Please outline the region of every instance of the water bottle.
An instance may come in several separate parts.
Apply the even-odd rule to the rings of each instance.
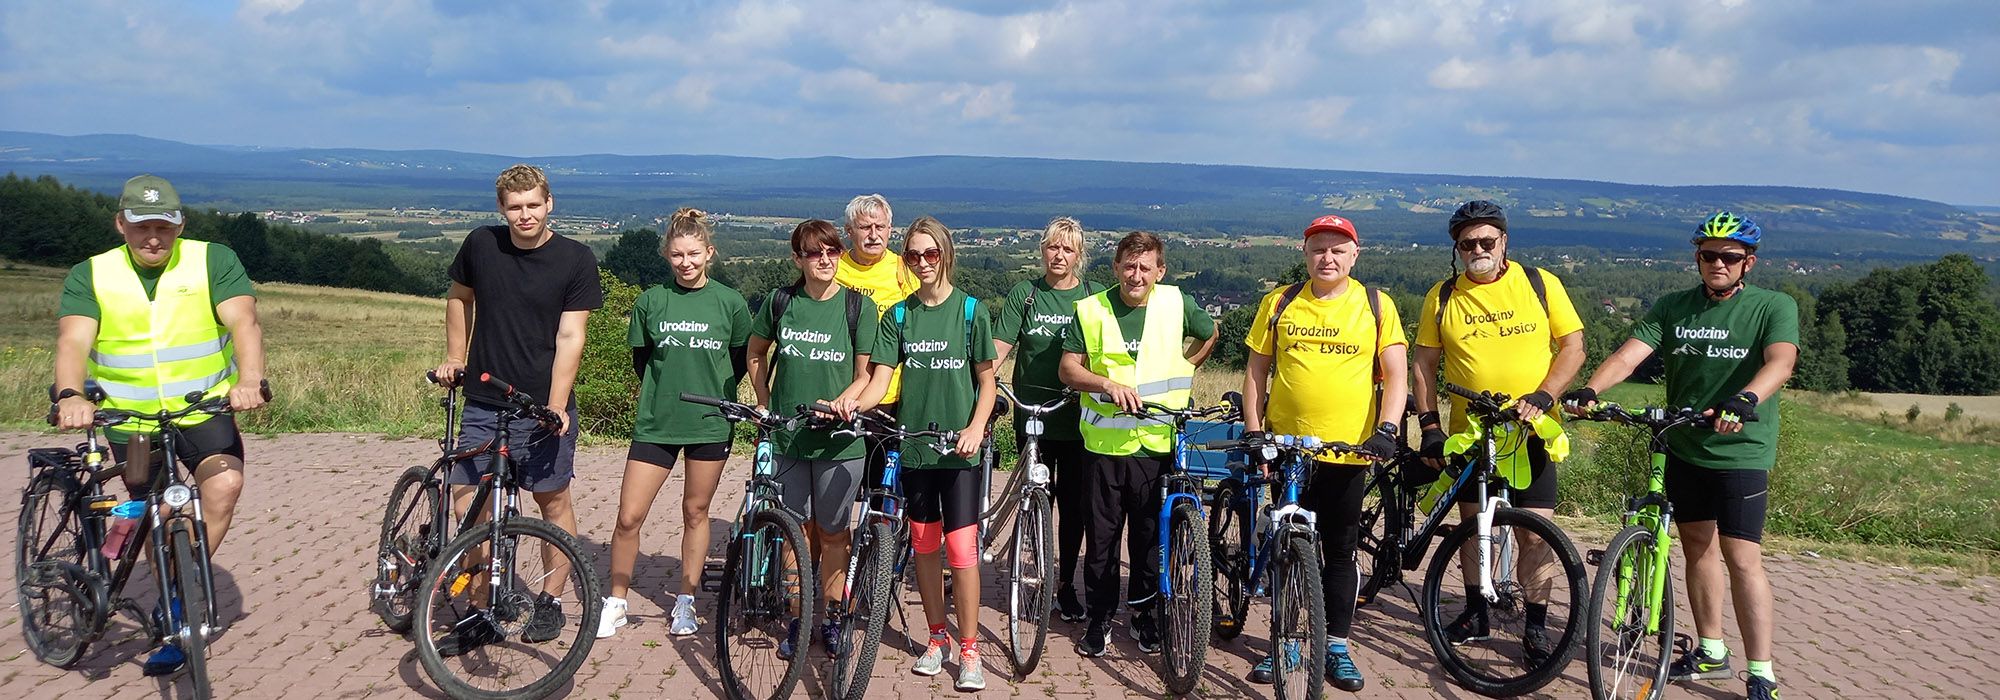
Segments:
[[[131,533],[136,529],[140,518],[145,513],[145,502],[138,500],[128,500],[111,509],[112,520],[108,529],[105,541],[99,551],[107,560],[118,560]]]

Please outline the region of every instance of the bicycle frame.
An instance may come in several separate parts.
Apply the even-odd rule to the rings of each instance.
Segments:
[[[1176,417],[1174,421],[1174,454],[1169,473],[1162,478],[1160,487],[1161,503],[1157,523],[1157,554],[1161,563],[1158,575],[1159,594],[1166,599],[1175,595],[1172,585],[1169,568],[1166,564],[1170,561],[1171,513],[1178,503],[1191,503],[1199,515],[1206,515],[1200,496],[1203,487],[1197,478],[1188,474],[1184,468],[1193,447],[1186,437],[1185,425],[1188,417]]]
[[[1638,525],[1651,529],[1660,545],[1653,548],[1649,585],[1646,596],[1648,608],[1647,633],[1658,634],[1661,625],[1663,597],[1670,565],[1672,542],[1672,507],[1664,495],[1666,457],[1662,431],[1654,435],[1652,440],[1647,494],[1628,499],[1628,509],[1623,520],[1626,525]],[[1630,575],[1620,575],[1615,610],[1621,620],[1626,615],[1631,582]]]

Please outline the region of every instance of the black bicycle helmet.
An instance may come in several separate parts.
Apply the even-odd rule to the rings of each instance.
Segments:
[[[1452,214],[1448,227],[1448,233],[1455,241],[1463,228],[1476,223],[1489,223],[1503,232],[1507,232],[1507,221],[1503,208],[1488,200],[1473,200],[1463,204]]]

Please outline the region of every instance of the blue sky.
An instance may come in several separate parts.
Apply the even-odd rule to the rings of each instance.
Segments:
[[[1885,192],[1970,204],[2000,204],[2000,2],[1776,0],[1607,0],[1115,1],[959,0],[950,2],[613,0],[243,0],[27,0],[0,5],[0,128],[58,133],[131,133],[197,143],[321,147],[436,148],[517,155],[699,153],[763,156],[973,154],[1579,178],[1665,184],[1785,184]]]

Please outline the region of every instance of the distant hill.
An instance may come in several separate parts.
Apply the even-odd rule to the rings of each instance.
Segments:
[[[663,213],[685,203],[723,212],[838,218],[843,202],[858,192],[884,192],[904,217],[931,212],[953,226],[1039,227],[1055,214],[1070,214],[1099,229],[1156,228],[1206,235],[1288,233],[1320,213],[1341,212],[1358,221],[1365,239],[1437,242],[1449,210],[1462,200],[1487,197],[1509,207],[1520,244],[1639,248],[1678,244],[1705,214],[1723,208],[1752,216],[1795,252],[1831,255],[1878,254],[1912,258],[1964,251],[1988,259],[2000,254],[2000,214],[1918,199],[1829,189],[1726,185],[1669,187],[1576,180],[1387,173],[1232,166],[956,156],[862,159],[835,157],[780,159],[693,155],[520,157],[435,150],[273,149],[195,145],[130,135],[65,136],[0,131],[0,170],[27,175],[51,174],[80,186],[111,192],[129,175],[145,170],[173,178],[187,200],[227,211],[284,208],[427,206],[477,210],[492,206],[488,188],[499,169],[524,160],[551,170],[560,212],[614,216]]]

